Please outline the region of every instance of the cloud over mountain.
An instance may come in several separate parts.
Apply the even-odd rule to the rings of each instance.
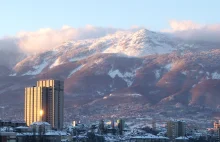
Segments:
[[[0,39],[0,67],[1,65],[9,67],[13,66],[16,62],[20,60],[23,55],[21,52],[20,48],[18,46],[17,42],[18,42],[16,38],[12,37],[7,37]]]
[[[170,24],[170,28],[168,29],[162,30],[162,32],[167,32],[172,34],[183,39],[188,40],[198,41],[213,42],[218,42],[219,44],[220,32],[220,23],[218,24],[199,24],[189,20],[185,21],[179,21],[173,20],[168,24]]]
[[[171,20],[170,22],[169,20],[170,29],[166,29],[162,31],[169,32],[176,32],[190,30],[200,29],[202,26],[201,24],[195,23],[194,22],[189,20],[179,21],[175,20]]]
[[[17,43],[17,39],[12,37],[5,37],[1,39],[0,40],[0,50],[9,51],[16,51],[20,49],[16,48],[19,46],[15,43]]]
[[[76,28],[65,25],[60,29],[56,29],[46,28],[40,29],[37,31],[32,32],[28,32],[24,31],[25,32],[20,32],[14,37],[8,37],[0,39],[0,48],[1,50],[5,50],[22,51],[27,54],[32,54],[50,50],[63,43],[69,40],[81,40],[86,39],[97,38],[110,34],[112,34],[118,31],[124,30],[125,29],[109,28],[97,27],[90,25],[84,26],[86,27]],[[135,28],[127,29],[130,30],[134,30],[138,29],[136,26]]]
[[[114,28],[109,28],[95,27],[91,25],[88,25],[82,28],[75,28],[68,26],[64,26],[60,29],[56,30],[49,28],[40,29],[40,30],[33,32],[22,32],[18,33],[18,37],[19,41],[18,43],[20,48],[24,51],[28,53],[32,53],[39,52],[52,49],[60,44],[69,40],[79,40],[91,38],[96,38],[110,34],[114,33],[119,30]]]
[[[14,37],[10,37],[0,38],[0,49],[9,51],[18,52],[22,52],[26,54],[32,54],[46,51],[52,49],[69,40],[81,40],[86,39],[97,38],[105,36],[109,34],[112,34],[119,31],[125,31],[125,29],[111,28],[98,27],[90,25],[84,26],[86,27],[76,28],[66,25],[59,29],[44,28],[36,31],[31,32],[23,31],[25,32],[20,32],[16,35]],[[162,30],[162,32],[166,32],[186,40],[202,41],[219,42],[220,32],[220,24],[215,24],[207,25],[196,23],[190,20],[186,21],[181,21],[171,20],[170,23],[170,28],[168,29]],[[126,30],[130,31],[134,31],[140,29],[141,27],[136,26]]]

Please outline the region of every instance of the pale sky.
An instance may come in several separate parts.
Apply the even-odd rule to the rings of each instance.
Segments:
[[[6,36],[10,35],[12,36],[21,31],[36,31],[42,28],[60,29],[63,25],[68,25],[75,28],[91,25],[101,27],[126,28],[137,26],[145,27],[152,30],[158,31],[169,28],[169,21],[174,20],[180,21],[183,20],[189,20],[201,24],[218,24],[220,21],[219,10],[220,0],[0,0],[0,36]]]

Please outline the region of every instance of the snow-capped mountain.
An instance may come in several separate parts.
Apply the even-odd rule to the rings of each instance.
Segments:
[[[125,31],[95,39],[90,39],[66,42],[53,48],[53,50],[26,57],[15,65],[13,71],[0,65],[1,70],[0,75],[0,96],[4,96],[4,102],[0,101],[0,103],[4,103],[11,102],[12,98],[17,98],[16,102],[22,103],[23,99],[24,87],[34,85],[36,80],[49,78],[65,80],[65,92],[67,100],[66,105],[81,107],[95,108],[101,105],[105,106],[123,104],[137,104],[150,106],[171,104],[172,105],[180,104],[188,106],[195,105],[206,105],[210,107],[219,107],[219,102],[220,98],[219,94],[220,76],[220,51],[218,44],[212,43],[185,41],[176,38],[170,35],[149,31],[144,29],[136,32],[131,32]]]
[[[69,41],[60,45],[56,47],[51,51],[49,51],[30,56],[19,62],[17,64],[14,68],[14,75],[37,75],[45,69],[50,69],[56,66],[66,63],[76,61],[87,58],[93,55],[103,53],[114,53],[121,54],[121,56],[140,57],[150,55],[170,53],[173,51],[177,51],[181,52],[185,49],[194,48],[198,48],[199,45],[187,44],[171,36],[146,30],[147,29],[143,29],[136,32],[127,32],[129,31],[118,32],[114,34],[99,38],[95,39],[91,39],[75,41]]]

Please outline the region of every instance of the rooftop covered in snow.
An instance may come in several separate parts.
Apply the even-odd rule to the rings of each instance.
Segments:
[[[37,121],[39,122],[34,122],[30,125],[32,126],[35,125],[45,125],[49,126],[51,125],[47,122]]]

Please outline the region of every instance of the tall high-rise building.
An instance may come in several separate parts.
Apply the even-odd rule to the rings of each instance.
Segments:
[[[125,126],[125,120],[123,119],[118,119],[117,121],[119,132],[120,135],[123,135],[123,133]]]
[[[152,123],[152,128],[155,132],[156,128],[156,122],[153,118]]]
[[[220,129],[220,119],[217,123],[217,121],[214,122],[214,129],[216,129],[216,131],[219,127]]]
[[[0,120],[4,118],[5,116],[5,107],[4,106],[0,106]]]
[[[63,119],[64,115],[63,113],[64,103],[63,105],[64,99],[64,94],[63,89],[64,91],[64,85],[63,81],[55,80],[39,80],[41,81],[37,81],[37,86],[25,88],[25,120],[28,126],[32,123],[38,121],[45,121],[51,124],[52,127],[58,129],[62,129],[63,125]]]
[[[186,125],[184,121],[168,121],[167,124],[167,135],[170,139],[174,139],[181,136],[185,136],[186,129]]]
[[[217,129],[217,142],[220,142],[220,127],[218,128]]]
[[[46,119],[42,117],[46,116],[42,113],[44,113],[46,109],[46,97],[49,92],[50,88],[42,87],[38,87],[32,86],[34,87],[29,87],[25,88],[25,115],[24,113],[25,120],[28,126],[33,122],[42,121]]]

